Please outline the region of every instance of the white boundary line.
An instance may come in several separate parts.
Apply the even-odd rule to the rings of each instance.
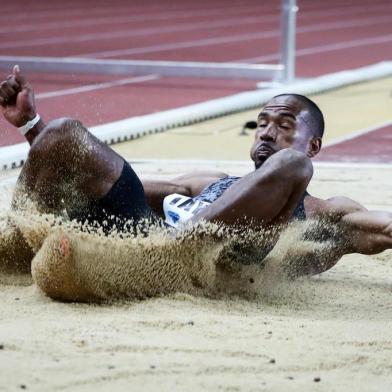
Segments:
[[[76,36],[54,36],[43,38],[38,38],[27,40],[22,40],[12,43],[0,43],[0,49],[23,47],[27,47],[55,45],[62,43],[69,43],[71,39],[73,43],[79,42],[111,40],[118,38],[124,38],[164,34],[171,33],[191,32],[196,30],[199,31],[225,27],[246,25],[252,23],[256,23],[260,18],[258,17],[238,18],[228,19],[213,22],[181,23],[174,25],[159,27],[151,27],[135,30],[129,29],[94,33],[84,34],[80,34]],[[375,19],[379,19],[384,20],[386,16],[380,16]],[[276,34],[280,35],[280,30],[276,29]],[[280,15],[276,15],[276,21]],[[373,24],[377,22],[377,20],[373,20]]]
[[[199,160],[155,159],[131,159],[128,162],[132,164],[140,165],[145,164],[168,165],[191,166],[197,165],[220,166],[237,166],[253,167],[253,162],[250,160],[205,160],[197,159]],[[375,168],[388,169],[392,169],[392,164],[361,162],[360,163],[354,162],[340,162],[318,161],[314,161],[313,164],[316,168],[346,168],[371,169]]]
[[[100,26],[114,24],[128,23],[144,21],[146,19],[145,15],[138,15],[126,16],[121,15],[108,17],[94,16],[93,18],[78,20],[69,19],[61,21],[42,23],[38,25],[35,21],[29,24],[24,22],[18,26],[14,25],[11,30],[9,26],[4,27],[0,27],[0,33],[12,33],[33,31],[38,32],[54,29],[76,27]],[[317,9],[307,10],[301,8],[301,12],[299,18],[303,19],[320,16],[325,17],[346,15],[347,9]],[[177,19],[184,18],[188,18],[190,11],[173,11],[165,13],[160,12],[150,13],[148,17],[149,22],[156,21]],[[244,9],[243,5],[236,7],[231,7],[229,15],[234,14],[238,19],[243,14],[245,19],[251,13],[256,13],[256,11],[260,11],[260,7]],[[192,16],[211,17],[217,16],[221,17],[223,12],[219,9],[215,10],[209,9],[201,9],[192,12]],[[359,14],[369,14],[369,5],[364,4],[357,6],[350,6],[350,15]],[[384,13],[390,12],[390,4],[381,4],[377,5],[372,5],[370,12],[375,14],[380,11]],[[275,16],[278,18],[278,14],[269,12],[262,14],[263,19]],[[260,22],[260,15],[256,19]],[[80,12],[76,12],[75,15],[80,15]]]
[[[317,168],[334,168],[363,169],[386,169],[391,170],[392,168],[392,164],[390,163],[382,163],[358,162],[360,163],[352,162],[341,162],[317,161],[312,164]]]
[[[280,36],[281,32],[276,29],[272,29],[261,32],[256,32],[210,38],[204,38],[179,42],[174,42],[164,43],[157,45],[134,47],[130,49],[122,49],[84,53],[78,55],[78,57],[82,57],[103,58],[137,54],[154,53],[170,50],[189,49],[187,48],[210,46],[238,42],[244,42],[259,39],[267,39]],[[297,28],[296,34],[305,34],[313,32],[327,31],[333,29],[347,29],[354,27],[386,23],[390,23],[390,16],[385,16],[371,17],[359,19],[354,19],[342,22],[317,23]],[[369,41],[369,44],[378,44],[383,37],[391,37],[389,36],[378,36],[349,42],[353,42],[358,46],[363,41]],[[316,49],[314,47],[300,49],[305,53]],[[264,56],[269,61],[271,56],[275,59],[276,53]],[[326,47],[339,45],[337,43],[329,45],[325,45]],[[323,48],[324,46],[316,47],[317,48]],[[255,58],[257,62],[259,58]],[[82,41],[83,35],[80,39]]]
[[[27,13],[17,14],[12,20],[15,22],[22,19],[21,24],[25,22],[23,19],[27,19],[28,21],[35,20],[39,18],[57,17],[59,15],[65,19],[69,16],[70,20],[74,15],[78,17],[88,12],[96,17],[108,15],[107,9],[97,7],[85,6],[78,9],[71,9],[69,6],[64,8],[58,8],[46,11],[40,10],[32,10]],[[183,14],[184,16],[188,16],[192,13],[203,12],[207,12],[211,10],[216,13],[222,14],[221,13],[222,6],[218,6],[190,9],[185,7],[181,10],[170,9],[163,11],[161,6],[157,6],[153,7],[149,7],[146,12],[153,18],[148,21],[155,20],[154,15],[163,15],[163,19],[173,19],[173,16],[178,18],[178,14]],[[113,8],[114,14],[123,15],[130,11],[128,6],[121,6]],[[0,21],[4,20],[9,21],[9,14],[8,16],[5,10],[0,17]],[[146,20],[146,15],[141,16],[136,16],[136,20]],[[238,9],[243,9],[243,6],[237,6]],[[16,8],[12,9],[12,13]]]
[[[180,24],[173,26],[151,27],[134,30],[130,29],[95,33],[83,34],[76,36],[72,36],[72,43],[79,42],[110,40],[117,38],[144,36],[156,34],[163,34],[179,32],[201,31],[223,27],[247,25],[260,21],[260,17],[254,17],[226,19],[215,21],[199,22]],[[392,22],[389,14],[369,17],[352,19],[341,22],[324,22],[305,26],[297,28],[297,33],[307,33],[315,31],[326,31],[334,29],[347,29],[354,27],[387,23]],[[0,43],[0,49],[22,47],[57,45],[61,43],[69,43],[71,38],[68,36],[50,36],[52,37],[30,39],[9,43]],[[275,29],[267,31],[265,36],[261,34],[260,38],[268,38],[272,36],[279,36],[281,33],[279,29]],[[91,56],[90,52],[79,56]],[[279,15],[274,15],[274,19],[278,20]],[[189,42],[198,44],[199,40]],[[104,54],[107,52],[96,52],[98,56],[100,53]],[[129,52],[128,48],[126,54],[134,54]],[[144,47],[137,47],[138,51]],[[272,16],[272,15],[263,15],[263,17]],[[150,51],[150,46],[145,47]],[[163,43],[163,48],[167,45]],[[158,46],[152,46],[153,49]],[[203,40],[199,41],[203,44]],[[179,44],[183,47],[182,43]],[[229,36],[228,38],[234,38]]]
[[[0,187],[14,186],[16,183],[18,177],[16,174],[15,176],[9,177],[5,179],[1,180],[0,181]]]
[[[276,29],[267,31],[247,33],[209,38],[205,38],[189,40],[177,42],[170,42],[154,45],[134,47],[127,49],[122,49],[93,52],[78,54],[78,57],[85,58],[104,58],[124,56],[137,55],[149,53],[157,53],[170,50],[177,50],[197,47],[214,46],[222,44],[242,42],[251,41],[257,39],[266,39],[280,36],[281,32]]]
[[[237,167],[253,169],[253,164],[250,160],[246,161],[239,160],[192,160],[158,159],[134,159],[128,161],[135,169],[135,166],[148,165],[154,164],[158,166],[162,165],[167,167],[171,165],[180,166],[184,168],[191,167],[196,165],[200,167],[207,166],[211,168],[218,166]],[[359,170],[363,169],[392,170],[392,164],[376,163],[363,163],[331,162],[315,161],[317,162],[313,162],[315,169],[331,168],[342,169],[354,169]],[[15,186],[18,176],[19,175],[14,175],[1,180],[0,181],[0,187]],[[163,175],[161,171],[157,172],[157,176]],[[185,168],[183,172],[187,172]],[[181,171],[177,174],[181,174]]]
[[[99,16],[87,19],[75,20],[71,19],[57,22],[50,22],[42,24],[37,27],[36,23],[27,24],[23,22],[23,25],[13,26],[11,31],[9,26],[2,28],[0,26],[0,33],[6,33],[25,32],[30,31],[39,32],[52,29],[57,30],[62,28],[81,27],[96,27],[104,25],[131,23],[134,22],[142,22],[146,20],[146,15],[139,15],[125,16],[122,14],[119,16],[115,16],[105,17]],[[182,23],[181,19],[188,19],[191,11],[172,11],[174,10],[164,13],[160,12],[153,14],[149,13],[148,18],[149,22],[169,21],[174,19],[178,22]],[[211,17],[222,16],[222,10],[206,10],[200,9],[200,10],[192,12],[192,17]],[[232,13],[238,17],[242,15],[248,15],[257,10],[244,10],[243,6],[230,8],[230,13],[225,15],[232,16]],[[268,16],[275,15],[278,19],[278,14],[269,13]],[[385,8],[383,10],[385,13]],[[133,30],[137,32],[138,30]]]
[[[364,46],[368,46],[386,44],[392,41],[392,34],[388,34],[390,35],[385,35],[354,40],[311,47],[308,47],[296,50],[296,57],[301,57],[311,55],[318,53],[322,53],[342,50],[347,49],[356,48]],[[279,59],[279,55],[280,54],[276,53],[266,55],[257,57],[238,60],[238,62],[251,63],[264,62],[273,61]]]
[[[350,140],[374,131],[376,131],[386,127],[392,125],[392,120],[388,120],[388,121],[381,123],[377,125],[366,128],[362,130],[356,131],[346,136],[339,138],[336,139],[324,145],[323,144],[323,149],[327,147],[330,147]]]
[[[349,71],[344,71],[326,75],[311,79],[298,81],[290,85],[278,87],[266,90],[258,90],[247,92],[184,107],[118,121],[90,128],[91,132],[97,137],[108,144],[112,144],[123,141],[136,138],[150,133],[161,132],[174,127],[181,126],[261,106],[276,95],[284,93],[314,94],[361,82],[392,75],[392,62],[390,61]],[[24,163],[29,149],[27,142],[15,145],[0,148],[0,170],[17,167]]]
[[[78,16],[89,11],[98,16],[102,14],[106,15],[108,10],[97,7],[92,9],[88,6],[83,6],[78,8],[73,7],[72,10],[67,7],[58,7],[46,10],[38,9],[29,9],[28,14],[20,14],[16,15],[15,20],[26,19],[29,21],[42,17],[48,17],[61,15],[63,18],[75,16]],[[206,12],[210,10],[221,13],[224,6],[227,8],[227,4],[200,8],[191,8],[184,6],[184,8],[179,10],[172,8],[168,10],[165,9],[167,15],[168,13],[171,20],[173,15],[178,18],[178,13],[181,13],[188,17],[191,12],[192,16],[196,13],[201,11]],[[366,3],[355,6],[351,4],[340,4],[338,10],[340,10],[339,14],[350,12],[356,12],[357,9],[362,9],[369,10],[369,6],[371,5],[371,10],[376,10],[380,8],[384,10],[390,4],[383,3],[381,4],[372,4]],[[311,13],[316,12],[331,12],[330,7],[326,2],[324,6],[318,6],[313,4],[313,8],[301,10],[301,12],[307,12]],[[15,12],[15,7],[2,7],[3,14],[0,17],[0,21],[9,20],[8,14]],[[162,7],[158,5],[156,6],[150,6],[147,10],[150,16],[156,14],[163,14]],[[121,6],[113,8],[114,13],[120,13],[129,12],[129,7],[125,6]],[[236,6],[234,1],[230,6],[230,10],[236,9],[243,10],[244,6]],[[264,3],[259,5],[251,5],[252,9],[257,8],[265,7]],[[143,20],[145,20],[145,15],[143,15]],[[271,9],[267,9],[267,11],[271,11]]]
[[[122,79],[108,82],[96,83],[97,84],[86,85],[79,87],[47,92],[38,94],[35,95],[36,99],[44,99],[57,97],[66,95],[70,95],[105,89],[118,86],[141,83],[158,79],[161,77],[158,75],[147,75],[145,76],[135,77]]]

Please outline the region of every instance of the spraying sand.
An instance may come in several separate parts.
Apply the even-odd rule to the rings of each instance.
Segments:
[[[65,232],[72,252],[86,254],[103,268],[97,269],[113,277],[112,283],[124,294],[132,297],[159,296],[140,302],[136,300],[96,306],[54,302],[43,295],[31,281],[28,274],[11,275],[2,272],[0,319],[0,355],[1,361],[0,388],[11,390],[25,387],[31,390],[106,390],[111,387],[117,390],[280,390],[387,390],[392,382],[391,376],[392,253],[388,252],[372,257],[353,255],[347,257],[334,269],[317,277],[293,282],[269,280],[273,273],[260,273],[258,266],[244,265],[240,270],[224,268],[226,284],[227,272],[238,278],[216,291],[219,275],[216,268],[223,246],[192,236],[184,237],[183,246],[175,246],[173,238],[158,231],[149,239],[117,239],[117,247],[110,238],[102,241],[88,234],[69,234],[68,229],[53,226],[50,220],[31,217],[29,223],[13,216],[29,245],[36,249],[45,240],[40,252],[44,260],[50,254],[62,257],[61,237]],[[386,174],[372,171],[358,173],[328,170],[321,173],[314,185],[320,194],[334,191],[332,184],[342,181],[341,186],[351,186],[350,192],[356,193],[356,178],[368,177],[369,189],[360,196],[370,206],[389,208],[390,189],[382,181]],[[76,257],[78,276],[86,279],[76,283],[94,297],[98,294],[104,298],[113,296],[113,286],[96,286],[99,280],[87,259]],[[154,275],[156,259],[139,272],[134,262],[140,256],[134,252],[127,262],[119,262],[129,253],[143,250],[143,260],[148,261],[146,255],[156,255],[156,247],[160,247],[161,269]],[[386,191],[378,199],[373,191],[380,183]],[[278,256],[282,258],[290,247],[281,246]],[[133,277],[133,292],[129,293],[129,282],[124,276]],[[258,295],[245,295],[240,289],[246,282],[247,291]],[[290,234],[285,244],[299,239]],[[161,288],[147,293],[146,288]],[[39,252],[35,268],[39,269]],[[143,281],[148,275],[153,280]],[[162,297],[165,292],[173,293]]]
[[[98,302],[123,298],[138,299],[179,292],[195,295],[214,296],[240,295],[244,297],[258,296],[293,276],[302,275],[302,271],[312,270],[316,259],[324,260],[333,247],[330,240],[318,240],[322,231],[331,230],[327,222],[305,221],[293,221],[279,234],[282,229],[256,230],[246,226],[233,228],[202,222],[175,230],[158,225],[150,225],[146,236],[146,224],[141,223],[138,233],[119,233],[115,230],[109,235],[104,235],[101,227],[96,230],[50,214],[40,214],[28,200],[23,200],[23,208],[7,214],[7,224],[1,237],[0,254],[5,271],[30,272],[29,263],[32,259],[31,270],[33,279],[42,292],[54,299],[65,301]]]

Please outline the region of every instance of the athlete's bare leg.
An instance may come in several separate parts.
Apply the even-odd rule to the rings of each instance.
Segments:
[[[12,209],[17,210],[25,207],[25,196],[33,200],[41,212],[58,212],[65,209],[69,212],[77,211],[91,201],[97,200],[105,196],[122,173],[124,160],[110,148],[90,134],[80,122],[72,119],[61,119],[53,121],[47,125],[41,120],[24,135],[31,146],[28,157],[18,180],[12,203]],[[0,108],[6,120],[15,127],[19,127],[34,119],[36,115],[33,89],[16,65],[10,76],[0,84]],[[0,254],[7,264],[11,264],[15,254],[31,258],[32,253],[20,232],[17,228],[10,225],[7,229],[11,230],[1,244]],[[24,251],[14,252],[8,249],[6,245],[11,242],[18,243]],[[29,266],[29,262],[24,259],[21,264]],[[18,241],[8,241],[9,238],[18,238]]]
[[[25,207],[26,197],[34,202],[41,212],[57,213],[65,209],[69,212],[81,210],[89,201],[101,199],[111,188],[121,174],[124,162],[123,158],[97,139],[86,130],[80,122],[70,119],[60,119],[50,123],[39,132],[34,139],[26,162],[19,177],[13,199],[12,210],[17,211]],[[20,270],[29,271],[30,263],[34,254],[18,228],[10,222],[6,230],[0,238],[0,255],[2,266],[8,270]]]
[[[51,122],[39,133],[32,143],[27,160],[19,177],[13,204],[17,208],[18,196],[23,193],[36,202],[41,210],[47,212],[55,212],[66,208],[71,210],[80,207],[83,203],[93,200],[98,200],[107,194],[121,174],[124,163],[124,159],[90,133],[86,129],[79,121],[71,119],[60,119]]]

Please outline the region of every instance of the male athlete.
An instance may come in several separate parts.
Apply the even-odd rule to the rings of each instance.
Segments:
[[[169,181],[141,181],[126,161],[110,148],[90,134],[79,121],[72,119],[58,119],[45,124],[36,111],[33,90],[16,65],[11,74],[0,86],[0,104],[5,118],[22,132],[31,146],[28,157],[20,175],[16,193],[25,192],[35,201],[43,211],[58,212],[66,210],[70,218],[110,225],[116,224],[119,229],[128,230],[126,221],[131,219],[135,222],[145,218],[152,219],[165,215],[167,225],[175,226],[186,221],[204,220],[230,226],[250,224],[257,228],[272,227],[282,227],[293,219],[326,219],[337,228],[329,239],[336,244],[323,258],[322,262],[315,261],[303,269],[299,274],[313,274],[322,272],[332,267],[345,254],[352,253],[375,254],[392,247],[392,214],[388,212],[369,211],[356,202],[345,197],[335,197],[324,201],[307,193],[306,189],[313,173],[311,159],[319,152],[324,129],[323,115],[317,106],[308,98],[293,94],[279,95],[268,102],[257,118],[258,125],[251,151],[251,157],[255,164],[255,170],[241,178],[231,177],[219,172],[203,172],[188,174]]]

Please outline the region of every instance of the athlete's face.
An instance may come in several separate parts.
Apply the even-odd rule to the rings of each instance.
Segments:
[[[269,156],[285,148],[291,148],[308,154],[309,147],[309,143],[312,138],[312,136],[305,121],[307,112],[303,104],[294,97],[290,96],[281,96],[273,99],[267,104],[259,115],[257,121],[258,125],[255,135],[255,140],[250,153],[252,159],[255,163],[256,168],[260,167]]]

